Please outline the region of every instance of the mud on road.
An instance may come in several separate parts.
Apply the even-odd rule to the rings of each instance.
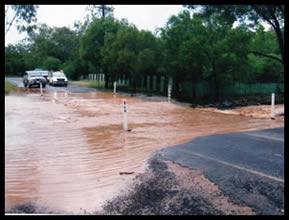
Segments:
[[[218,186],[206,178],[201,171],[187,168],[166,160],[160,159],[158,154],[156,154],[149,159],[146,172],[138,175],[133,181],[130,188],[120,193],[120,195],[105,204],[102,212],[97,212],[93,214],[118,215],[254,215],[258,214],[252,208],[242,205],[235,204],[231,202],[229,197],[225,196]]]
[[[46,92],[43,97],[39,95],[39,91],[33,90],[22,96],[5,96],[5,209],[8,210],[15,205],[32,201],[45,206],[52,210],[58,210],[62,213],[72,213],[76,214],[86,212],[92,213],[98,211],[107,200],[114,198],[127,182],[143,171],[148,156],[156,150],[169,146],[185,143],[193,138],[212,134],[229,133],[235,131],[247,131],[284,126],[284,121],[280,120],[261,119],[236,115],[224,114],[183,107],[167,102],[153,102],[130,97],[125,97],[117,94],[98,92],[79,93],[61,92]],[[128,121],[131,132],[123,132],[122,127],[122,98],[127,98],[128,106]],[[132,173],[134,175],[119,175],[123,172]],[[236,212],[241,209],[236,206]],[[215,213],[225,212],[220,210]]]

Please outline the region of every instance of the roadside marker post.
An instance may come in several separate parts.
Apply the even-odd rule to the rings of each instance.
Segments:
[[[168,87],[168,102],[171,102],[171,84],[169,84]]]
[[[123,110],[123,127],[124,131],[128,131],[128,125],[127,110],[127,100],[125,99],[123,99],[122,112]]]
[[[114,95],[116,92],[116,81],[114,81]]]
[[[275,116],[274,111],[275,99],[275,95],[276,94],[272,93],[271,104],[271,119],[274,119]]]

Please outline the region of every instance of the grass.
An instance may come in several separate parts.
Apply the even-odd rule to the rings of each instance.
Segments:
[[[85,86],[91,88],[97,89],[101,91],[108,92],[113,92],[113,89],[106,89],[105,86],[105,82],[103,81],[99,81],[85,80],[82,80],[78,81],[71,81],[68,83],[81,86]],[[124,89],[122,88],[127,87],[126,85],[117,83],[117,90]]]
[[[78,81],[70,81],[69,83],[76,85],[89,87],[90,88],[100,88],[98,89],[104,88],[104,84],[105,86],[104,82],[93,81],[85,80],[82,80]]]
[[[5,95],[7,95],[13,92],[22,92],[23,90],[23,88],[21,88],[13,84],[6,80],[5,81]]]

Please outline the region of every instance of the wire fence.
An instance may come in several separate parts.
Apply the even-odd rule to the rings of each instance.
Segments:
[[[149,92],[167,95],[168,91],[168,85],[171,84],[172,86],[172,96],[175,98],[182,98],[189,99],[196,98],[200,99],[204,97],[215,96],[217,92],[215,86],[212,82],[206,81],[201,81],[197,83],[193,83],[189,81],[183,81],[176,84],[172,78],[164,76],[151,75],[145,75],[141,80],[137,82],[137,90],[141,92]],[[284,92],[284,83],[244,83],[236,82],[229,85],[224,86],[220,86],[218,93],[220,98],[226,98],[226,97],[242,95],[246,96],[262,94],[272,94],[270,93],[283,94]],[[131,79],[126,79],[124,76],[117,80],[118,87],[120,86],[122,90],[129,90],[131,83]],[[104,74],[89,74],[89,80],[100,81],[104,81],[105,79]]]

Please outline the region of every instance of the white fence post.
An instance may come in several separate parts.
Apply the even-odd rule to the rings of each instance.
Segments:
[[[275,99],[275,95],[276,94],[272,93],[271,106],[271,117],[273,120],[275,116],[274,111]]]
[[[114,95],[116,92],[116,81],[114,81]]]

